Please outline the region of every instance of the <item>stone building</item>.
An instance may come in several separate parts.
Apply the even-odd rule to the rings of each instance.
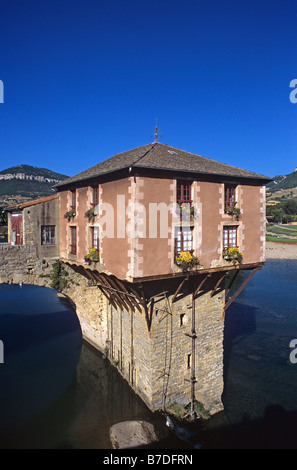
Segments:
[[[59,224],[60,220],[59,203],[59,198],[57,194],[54,195],[6,207],[8,214],[8,242],[12,245],[34,245],[38,258],[58,258],[60,247],[60,235]]]
[[[158,142],[150,144],[116,155],[83,172],[56,185],[60,204],[60,258],[75,281],[75,287],[69,287],[67,293],[75,302],[85,338],[106,354],[124,377],[152,410],[166,407],[171,402],[190,404],[192,413],[196,401],[201,402],[212,414],[222,409],[224,312],[237,293],[226,303],[225,298],[238,273],[244,269],[249,274],[242,288],[265,262],[265,186],[270,178],[205,158]]]

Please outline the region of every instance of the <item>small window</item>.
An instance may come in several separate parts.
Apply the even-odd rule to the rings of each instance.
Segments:
[[[236,198],[236,191],[237,185],[225,184],[225,210],[228,208],[234,209],[237,203]]]
[[[223,249],[225,252],[228,248],[233,247],[237,247],[237,242],[238,244],[237,237],[237,231],[238,227],[236,226],[224,226],[223,233]]]
[[[76,211],[76,190],[72,190],[71,193],[71,199],[70,208],[72,211]]]
[[[92,244],[92,248],[94,248],[99,251],[99,227],[91,227],[91,231],[92,241],[91,239]]]
[[[55,226],[42,226],[41,229],[41,245],[55,245]]]
[[[181,252],[185,251],[192,252],[193,250],[193,227],[178,227],[176,228],[175,239],[175,256],[177,257],[179,256]]]
[[[177,202],[178,204],[187,203],[191,203],[191,183],[189,182],[183,181],[185,182],[179,181],[177,183]]]
[[[94,206],[98,205],[99,201],[99,193],[98,186],[94,186],[93,188],[92,186],[92,207],[96,207]]]
[[[76,234],[77,228],[75,227],[70,227],[70,253],[76,255],[77,251],[77,245],[76,247],[77,239],[77,232]]]

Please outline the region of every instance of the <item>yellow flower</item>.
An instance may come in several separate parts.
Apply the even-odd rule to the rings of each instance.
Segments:
[[[178,260],[179,262],[186,263],[190,263],[192,261],[193,257],[189,252],[181,252],[179,257]]]

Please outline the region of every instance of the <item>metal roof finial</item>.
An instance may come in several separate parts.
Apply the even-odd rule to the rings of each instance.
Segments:
[[[156,121],[156,125],[154,129],[155,130],[154,137],[154,143],[158,143],[158,139],[160,133],[161,135],[161,132],[159,128],[158,130],[157,123],[157,118]]]

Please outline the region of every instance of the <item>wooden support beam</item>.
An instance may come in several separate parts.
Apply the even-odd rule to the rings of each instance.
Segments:
[[[102,273],[97,273],[96,275],[98,276],[101,281],[105,286],[105,287],[111,291],[114,298],[114,299],[118,305],[121,310],[125,310],[129,311],[129,307],[127,305],[123,300],[120,295],[117,291],[112,285],[108,277]]]
[[[235,273],[228,286],[226,289],[225,296],[226,299],[228,295],[228,294],[232,287],[240,271],[238,270],[236,270]]]
[[[112,306],[116,309],[117,309],[117,305],[112,297],[112,296],[108,290],[107,291],[104,285],[102,285],[102,284],[94,272],[86,269],[85,271],[87,276],[89,275],[90,278],[94,280],[96,286],[100,289],[103,294],[107,299]]]
[[[129,292],[129,291],[125,286],[123,282],[122,282],[114,276],[110,276],[116,283],[120,288],[123,293],[125,294],[125,298],[127,302],[132,304],[134,309],[135,306],[141,314],[142,312],[141,307],[140,307],[137,299],[133,293]]]
[[[104,290],[106,296],[110,302],[114,307],[116,310],[118,307],[123,310],[123,306],[122,304],[114,294],[113,290],[109,288],[111,287],[109,285],[101,275],[97,272],[93,272],[94,277],[96,278],[98,282],[100,287]],[[108,295],[106,294],[108,291]]]
[[[258,267],[254,269],[253,269],[252,273],[249,276],[237,290],[234,294],[225,305],[224,310],[225,311],[241,292],[250,281],[252,278],[262,267]]]
[[[142,299],[140,295],[134,287],[133,287],[129,284],[128,288],[136,298],[142,306]]]
[[[210,276],[212,275],[209,274],[205,275],[203,279],[200,282],[198,286],[193,294],[193,295],[194,300],[197,296],[200,290],[208,278],[212,277]]]
[[[124,283],[113,275],[108,275],[102,272],[100,273],[96,270],[92,270],[80,264],[72,264],[65,261],[73,270],[83,275],[94,285],[98,287],[109,302],[116,310],[118,308],[122,309],[135,311],[135,307],[142,314],[142,309],[147,307],[139,293],[129,285],[126,287]]]
[[[172,298],[171,303],[172,304],[173,304],[177,296],[184,284],[189,278],[187,277],[182,280],[182,281],[179,285],[177,289]]]
[[[222,282],[225,278],[228,273],[228,271],[226,272],[220,277],[213,290],[212,291],[210,296],[211,296],[212,298],[215,293],[218,287],[220,286]]]
[[[122,304],[124,305],[126,310],[129,310],[129,306],[133,311],[135,311],[134,307],[130,302],[127,297],[127,296],[124,295],[122,291],[119,290],[119,287],[110,276],[106,276],[105,278],[106,280],[110,285],[110,287],[114,289],[114,292],[117,297]]]

